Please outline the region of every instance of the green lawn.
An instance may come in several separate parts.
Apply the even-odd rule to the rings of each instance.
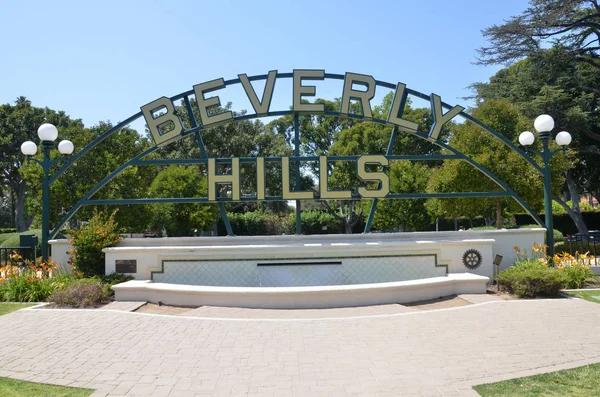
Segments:
[[[36,397],[40,396],[47,397],[86,397],[91,395],[95,391],[90,389],[75,388],[58,386],[37,383],[33,383],[6,378],[0,378],[0,396],[23,397]]]
[[[28,307],[35,306],[35,304],[12,303],[11,303],[0,303],[0,316],[3,315]]]
[[[494,383],[481,385],[473,387],[482,397],[545,397],[562,396],[577,397],[595,397],[600,396],[600,363],[587,366],[545,374],[522,378],[515,379]]]
[[[577,291],[567,292],[569,295],[587,300],[596,303],[600,303],[600,290],[579,290],[581,291]]]

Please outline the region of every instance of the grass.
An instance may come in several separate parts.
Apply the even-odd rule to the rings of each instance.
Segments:
[[[79,397],[88,396],[92,394],[95,390],[50,385],[44,384],[27,382],[23,381],[6,378],[0,378],[0,396],[23,397],[36,397],[40,396],[49,397]]]
[[[569,294],[569,295],[575,297],[587,300],[588,301],[596,303],[600,303],[600,290],[579,290],[577,291],[570,291],[566,293]],[[595,297],[599,298],[597,299],[593,298]]]
[[[593,397],[600,396],[600,363],[587,366],[561,371],[493,383],[475,386],[473,388],[483,397],[551,397],[555,396],[586,397]]]
[[[0,303],[0,316],[3,315],[28,307],[35,306],[35,304],[12,303],[11,303]],[[1,392],[0,395],[2,395]]]

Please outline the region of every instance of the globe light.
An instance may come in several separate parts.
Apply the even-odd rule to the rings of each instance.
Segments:
[[[38,134],[39,138],[43,141],[55,141],[58,136],[58,131],[57,129],[54,125],[47,123],[41,125],[38,129]]]
[[[572,140],[571,134],[565,131],[563,131],[558,133],[556,137],[556,141],[559,146],[566,146],[570,144]]]
[[[34,142],[30,141],[25,141],[21,146],[21,151],[24,155],[28,156],[37,154],[37,146]]]
[[[71,154],[74,150],[74,146],[72,142],[68,140],[62,140],[58,145],[58,149],[61,154],[67,155]]]
[[[544,132],[550,132],[554,127],[554,121],[552,117],[548,115],[545,114],[543,115],[538,116],[534,122],[534,126],[537,131],[541,133]]]
[[[535,137],[533,133],[529,131],[524,131],[526,132],[522,132],[519,136],[519,143],[524,146],[528,146],[532,145],[535,139]]]

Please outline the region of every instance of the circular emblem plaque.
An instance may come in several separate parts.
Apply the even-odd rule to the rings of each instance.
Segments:
[[[477,250],[473,249],[470,249],[464,252],[462,259],[464,266],[468,268],[469,269],[473,270],[477,268],[481,265],[482,261],[482,257],[481,253]]]

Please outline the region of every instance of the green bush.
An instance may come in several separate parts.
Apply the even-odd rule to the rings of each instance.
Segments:
[[[560,242],[559,242],[554,245],[554,253],[557,254],[569,253],[570,251],[569,243],[564,241]]]
[[[64,307],[69,307],[80,308],[94,306],[101,304],[106,303],[110,300],[109,286],[94,278],[90,279],[82,279],[76,280],[69,285],[63,288],[57,290],[50,296],[49,300],[57,306]]]
[[[64,274],[57,272],[57,267],[51,260],[47,263],[39,263],[34,265],[31,261],[23,261],[20,257],[13,260],[16,265],[8,265],[0,268],[0,301],[9,302],[39,302],[46,301],[51,294],[56,290],[69,283],[72,278],[70,275]]]
[[[132,280],[135,278],[133,276],[114,272],[108,275],[103,275],[100,277],[100,281],[110,287],[116,284],[122,283],[128,281]]]
[[[16,229],[14,228],[0,228],[0,234],[12,233],[16,233]]]
[[[556,229],[553,229],[554,242],[556,243],[565,241],[565,238],[562,232]]]
[[[105,272],[105,256],[102,250],[103,248],[115,246],[121,239],[117,229],[117,224],[114,219],[116,211],[107,218],[104,213],[97,213],[89,219],[88,224],[80,229],[70,231],[71,237],[70,243],[75,247],[71,252],[71,260],[75,271],[80,272],[85,276],[102,276]]]
[[[329,213],[319,210],[301,211],[301,221],[302,233],[306,235],[319,234],[344,234],[342,222]],[[288,229],[290,233],[295,232],[296,219],[295,214],[290,214],[288,221]]]
[[[537,260],[533,259],[526,259],[507,269],[499,273],[496,277],[499,287],[507,292],[512,293],[522,298],[551,297],[557,295],[560,289],[564,288],[567,280],[564,273],[557,268],[549,267]]]
[[[287,232],[284,220],[279,216],[275,214],[266,213],[262,211],[250,211],[252,212],[238,213],[228,213],[227,215],[234,234],[239,235],[279,235]],[[219,220],[217,227],[220,235],[226,234],[225,226],[221,218]]]

